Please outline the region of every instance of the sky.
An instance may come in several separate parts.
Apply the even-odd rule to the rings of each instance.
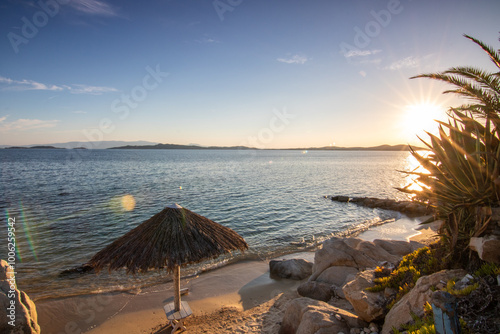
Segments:
[[[241,145],[264,148],[343,146],[372,146],[386,144],[417,144],[423,129],[435,131],[434,119],[444,119],[446,110],[463,102],[442,93],[446,86],[428,79],[408,79],[414,75],[444,70],[452,66],[471,65],[494,70],[487,56],[462,34],[474,36],[497,49],[500,45],[500,2],[496,0],[380,0],[327,1],[323,0],[148,0],[144,1],[78,0],[6,1],[0,3],[0,145],[22,145],[113,140],[226,146]]]

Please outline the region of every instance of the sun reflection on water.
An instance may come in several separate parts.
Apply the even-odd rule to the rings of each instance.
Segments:
[[[406,164],[406,171],[413,173],[423,173],[427,174],[429,173],[418,161],[410,152],[405,160]],[[420,191],[423,189],[416,181],[417,175],[412,174],[408,174],[405,179],[405,183],[404,187],[409,190]],[[417,153],[426,158],[430,152],[428,151],[417,151]]]

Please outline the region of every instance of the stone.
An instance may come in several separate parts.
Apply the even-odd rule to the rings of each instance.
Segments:
[[[24,291],[20,291],[17,287],[15,281],[9,281],[7,280],[15,276],[7,261],[0,260],[0,333],[21,334],[40,334],[40,328],[37,322],[37,316],[36,307],[34,303]],[[13,319],[8,318],[11,314],[8,308],[13,300],[14,302],[15,312],[14,310],[15,319],[14,326],[8,323]]]
[[[409,242],[398,240],[385,240],[377,239],[373,241],[374,245],[383,249],[389,253],[395,255],[402,257],[412,252],[413,251],[411,246]]]
[[[324,270],[315,280],[319,282],[327,283],[338,286],[343,286],[350,277],[352,280],[359,271],[355,267],[340,266],[333,266]]]
[[[283,278],[297,280],[301,280],[307,278],[311,275],[312,271],[313,264],[310,262],[303,259],[291,259],[289,260],[271,260],[269,263],[270,270],[270,274],[271,278]]]
[[[445,270],[426,276],[419,278],[415,285],[415,287],[393,306],[385,318],[384,324],[381,333],[383,334],[387,334],[391,333],[393,327],[398,328],[412,320],[411,313],[415,314],[420,317],[422,317],[424,312],[423,308],[425,303],[431,300],[432,291],[431,287],[442,286],[451,279],[459,279],[467,274],[465,271],[460,269],[461,270]]]
[[[6,261],[2,259],[0,259],[0,281],[4,281],[13,276],[14,274],[12,269]],[[15,281],[14,284],[15,286]]]
[[[371,322],[380,319],[384,314],[384,310],[386,301],[383,292],[372,292],[366,291],[366,288],[374,286],[373,280],[375,270],[367,270],[359,273],[354,280],[348,283],[343,287],[343,291],[347,300],[350,302],[354,309],[356,314],[362,319],[367,322]]]
[[[394,265],[399,262],[402,256],[411,252],[414,246],[410,243],[404,241],[396,242],[389,240],[378,240],[377,243],[367,241],[357,238],[342,238],[334,237],[323,242],[323,247],[315,253],[315,258],[312,275],[309,280],[316,280],[328,267],[339,266],[356,268],[362,270],[369,268],[373,268],[384,262]]]
[[[330,300],[334,294],[334,291],[331,284],[314,281],[303,282],[297,289],[297,292],[302,296],[326,302]]]
[[[472,250],[476,251],[481,259],[488,262],[492,262],[500,265],[500,239],[496,236],[491,235],[484,237],[472,237],[470,240],[469,246]]]
[[[371,333],[372,332],[378,332],[378,326],[374,323],[370,323],[368,327]]]
[[[350,198],[346,196],[335,196],[331,197],[332,202],[333,201],[336,201],[345,203],[349,202]]]
[[[350,333],[350,328],[361,327],[367,325],[355,315],[347,311],[336,308],[326,303],[308,298],[302,297],[290,301],[284,315],[279,333],[282,334],[320,334],[344,332],[345,333]],[[340,315],[341,321],[335,316]]]
[[[309,280],[315,280],[323,271],[332,266],[343,266],[356,267],[356,263],[353,258],[349,253],[350,246],[349,248],[341,238],[332,238],[323,242],[323,247],[316,251],[314,263],[313,268],[313,272]]]

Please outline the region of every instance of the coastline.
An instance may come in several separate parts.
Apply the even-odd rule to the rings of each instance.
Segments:
[[[189,294],[182,296],[182,300],[188,301],[194,314],[187,322],[188,328],[199,332],[226,331],[230,333],[240,332],[244,333],[263,332],[263,323],[265,323],[265,332],[274,333],[281,319],[283,310],[279,310],[279,305],[296,296],[296,287],[304,281],[276,280],[269,277],[269,260],[247,260],[224,266],[196,276],[183,278],[180,287],[189,289]],[[170,333],[165,327],[166,319],[162,306],[173,300],[172,283],[170,282],[132,291],[85,295],[41,301],[37,305],[39,323],[44,333],[90,333],[94,334],[109,333]],[[376,226],[360,233],[358,237],[365,240],[381,239],[410,240],[426,244],[436,239],[437,224],[422,225],[417,222],[425,221],[425,216],[405,223],[405,234],[397,227],[398,221]],[[303,258],[313,262],[315,252],[299,252],[278,257],[278,259],[291,258]]]

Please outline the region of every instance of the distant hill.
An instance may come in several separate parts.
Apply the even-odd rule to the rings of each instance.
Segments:
[[[180,144],[161,144],[153,142],[143,141],[113,141],[91,142],[78,142],[59,143],[42,145],[30,145],[16,146],[0,145],[0,148],[13,149],[60,149],[64,148],[69,149],[182,149],[205,150],[209,149],[216,150],[258,150],[260,149],[244,146],[204,146],[197,144],[182,145]],[[283,150],[290,150],[313,151],[319,150],[324,151],[408,151],[408,145],[380,145],[371,147],[343,147],[331,146],[319,147],[297,148],[286,148]],[[414,149],[421,150],[421,147],[413,147]]]
[[[81,142],[74,141],[70,142],[62,143],[57,143],[38,145],[26,145],[14,146],[17,148],[30,148],[34,146],[50,146],[54,148],[66,148],[71,149],[75,148],[98,149],[107,149],[112,147],[128,145],[152,145],[157,144],[156,142],[142,141],[107,141],[95,142],[97,141]],[[0,145],[0,148],[8,148],[12,147],[12,145]]]
[[[229,150],[244,149],[253,149],[253,148],[242,146],[231,146],[227,147],[221,146],[207,146],[191,145],[169,144],[158,144],[154,145],[129,145],[117,147],[113,147],[109,149],[194,149],[198,150],[213,149],[225,149]]]
[[[5,149],[63,149],[63,148],[51,146],[45,145],[41,145],[37,146],[25,147],[15,146],[9,147],[5,147]]]
[[[258,148],[247,147],[245,146],[207,146],[191,145],[169,144],[157,144],[155,145],[129,145],[117,147],[113,147],[109,149],[189,149],[204,150],[208,149],[229,150],[234,150],[238,149],[243,150],[254,150]],[[367,147],[341,147],[329,146],[323,147],[301,148],[289,148],[285,150],[299,150],[306,151],[323,150],[334,151],[338,150],[349,151],[408,151],[408,145],[379,145],[381,146]],[[422,149],[418,147],[414,147],[414,149]]]

